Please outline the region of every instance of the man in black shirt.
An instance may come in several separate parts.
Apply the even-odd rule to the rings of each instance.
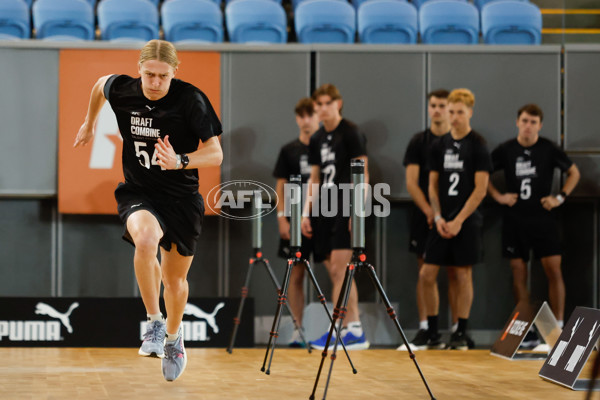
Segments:
[[[422,267],[426,241],[433,222],[434,215],[428,199],[429,172],[426,165],[431,151],[431,147],[434,140],[449,132],[450,128],[447,106],[448,91],[441,89],[428,93],[428,113],[431,124],[429,128],[422,132],[415,134],[407,147],[404,159],[404,164],[406,168],[406,183],[407,189],[414,203],[411,211],[410,219],[409,251],[417,254],[418,272]],[[427,332],[428,328],[427,313],[423,296],[423,282],[419,279],[416,289],[419,318],[419,329],[416,335],[410,343],[413,350],[417,350],[441,348],[443,346],[440,341],[432,342]],[[453,330],[457,329],[456,304],[456,283],[454,267],[447,267],[448,277],[448,295],[453,321]],[[397,350],[407,350],[403,343]]]
[[[277,215],[280,237],[279,256],[286,259],[291,258],[290,249],[290,223],[285,214],[285,192],[284,187],[291,175],[300,175],[303,188],[308,181],[311,169],[308,160],[308,146],[311,136],[319,127],[318,117],[314,110],[314,105],[311,98],[302,98],[297,103],[295,109],[296,122],[299,129],[299,137],[281,148],[273,174],[277,178],[276,191],[279,199]],[[300,326],[302,325],[304,305],[304,265],[295,265],[291,274],[288,289],[288,300],[292,311]],[[312,251],[313,245],[312,239],[302,236],[301,253],[303,258],[308,259]],[[299,334],[296,330],[288,346],[293,347],[303,347]],[[317,263],[323,260],[314,259]]]
[[[557,145],[549,140],[539,136],[543,120],[543,111],[536,104],[527,104],[519,109],[516,124],[518,131],[518,136],[498,146],[492,153],[494,171],[503,170],[506,182],[507,192],[502,194],[490,183],[488,190],[490,194],[498,203],[507,206],[504,215],[502,240],[503,256],[510,259],[510,264],[513,274],[513,286],[517,302],[530,300],[527,288],[527,264],[532,249],[536,258],[540,258],[548,280],[550,305],[562,328],[564,315],[565,290],[561,269],[561,247],[556,219],[552,210],[562,204],[578,183],[580,175],[577,167]],[[551,195],[553,179],[555,168],[568,175],[559,195]],[[540,342],[531,330],[523,344],[532,346]]]
[[[77,135],[74,146],[83,145],[92,140],[99,112],[107,99],[115,114],[123,141],[122,161],[125,182],[119,184],[115,192],[119,214],[125,225],[124,238],[135,246],[134,265],[138,285],[147,312],[148,326],[139,354],[161,356],[163,376],[169,381],[177,379],[185,369],[187,358],[183,343],[182,318],[188,295],[187,273],[190,267],[201,228],[204,211],[203,199],[198,192],[198,168],[220,165],[223,157],[218,137],[222,131],[220,122],[205,94],[190,84],[173,78],[179,63],[174,46],[168,42],[153,39],[141,49],[138,68],[141,78],[134,78],[124,75],[110,75],[101,77],[93,87],[86,118]],[[159,305],[161,278],[164,285],[164,298],[168,319],[164,321]],[[158,248],[162,254],[160,264],[157,258]]]
[[[433,209],[435,229],[431,230],[427,241],[425,253],[425,263],[421,270],[420,277],[423,281],[428,320],[429,340],[433,342],[439,341],[438,322],[438,301],[435,290],[437,276],[441,265],[455,267],[457,283],[456,304],[458,327],[451,335],[448,347],[452,349],[468,349],[468,340],[466,330],[473,297],[472,266],[481,260],[482,246],[482,217],[477,208],[485,196],[491,168],[491,161],[483,138],[471,129],[470,122],[475,101],[474,95],[467,89],[454,89],[448,97],[448,108],[451,126],[450,133],[443,136],[433,144],[430,161],[429,190],[430,205]]]
[[[301,225],[303,234],[308,237],[314,236],[314,253],[316,259],[323,259],[332,281],[332,303],[336,304],[344,280],[347,264],[351,261],[352,252],[350,238],[349,198],[345,198],[341,184],[350,184],[350,161],[356,157],[365,161],[365,183],[368,183],[368,169],[366,151],[366,140],[354,124],[341,116],[342,98],[336,87],[331,84],[324,84],[313,92],[313,98],[318,116],[323,125],[310,139],[309,148],[309,162],[311,169],[308,192]],[[340,333],[347,349],[365,349],[369,347],[359,318],[357,289],[354,280],[351,285],[344,330]],[[310,344],[317,349],[324,349],[329,331]],[[316,219],[308,219],[312,209],[312,216],[319,215]],[[318,184],[318,189],[314,191],[313,184]],[[344,213],[345,208],[349,213]]]

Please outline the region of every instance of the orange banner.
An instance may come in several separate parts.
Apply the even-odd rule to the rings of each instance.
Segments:
[[[99,115],[94,140],[84,147],[72,148],[77,133],[84,120],[86,114],[92,87],[101,76],[112,74],[127,74],[134,77],[138,77],[137,66],[139,51],[133,50],[61,50],[59,68],[59,127],[58,204],[60,213],[83,214],[117,214],[117,208],[114,192],[118,182],[123,181],[121,157],[122,143],[115,116],[107,102]],[[179,52],[180,66],[176,77],[197,86],[208,96],[216,112],[220,116],[220,54],[212,52]],[[205,198],[209,190],[220,183],[221,167],[199,169],[200,183],[200,192]],[[207,203],[206,214],[213,214],[210,207]]]

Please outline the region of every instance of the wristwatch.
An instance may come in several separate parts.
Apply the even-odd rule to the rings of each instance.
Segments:
[[[182,154],[180,155],[181,159],[181,169],[185,169],[188,166],[189,162],[189,158],[187,154]]]

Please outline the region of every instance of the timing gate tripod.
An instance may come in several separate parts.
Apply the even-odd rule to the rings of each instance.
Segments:
[[[314,400],[317,387],[327,353],[333,334],[336,321],[339,317],[338,330],[341,329],[350,293],[352,280],[357,269],[366,268],[373,283],[376,287],[385,305],[388,314],[395,324],[425,386],[431,399],[435,399],[423,374],[416,360],[416,356],[411,349],[394,310],[376,274],[374,267],[366,261],[364,223],[365,207],[364,160],[354,159],[351,163],[352,185],[352,202],[351,231],[353,254],[350,262],[347,267],[345,276],[337,303],[333,313],[333,319],[323,352],[317,375],[314,383],[313,390],[309,398]],[[331,361],[322,399],[326,399],[327,391],[330,381],[338,345],[340,339],[339,335],[335,335],[335,340],[331,356]]]
[[[289,202],[291,209],[290,234],[290,245],[292,258],[288,259],[286,272],[283,281],[283,286],[279,294],[277,307],[261,371],[269,374],[277,338],[281,317],[282,307],[287,304],[287,294],[289,286],[289,282],[292,268],[300,263],[304,265],[310,277],[312,283],[318,295],[319,300],[323,306],[332,324],[332,331],[334,328],[334,322],[328,309],[327,310],[326,300],[319,286],[308,261],[303,258],[300,250],[301,246],[301,231],[300,227],[301,209],[301,179],[300,175],[292,175],[289,181]],[[341,342],[351,367],[354,374],[358,373],[357,372],[348,354],[344,344]],[[336,332],[340,332],[341,326]],[[268,358],[268,365],[265,370]]]
[[[260,217],[253,218],[252,235],[252,240],[254,252],[254,256],[249,259],[249,265],[244,284],[241,290],[241,298],[236,317],[234,317],[234,323],[229,345],[226,351],[231,354],[234,344],[239,326],[241,322],[241,317],[245,301],[248,295],[250,283],[254,265],[260,263],[265,267],[278,294],[281,295],[281,288],[273,271],[267,259],[262,257],[262,226]],[[292,319],[295,329],[298,331],[302,341],[310,353],[311,349],[307,342],[301,329],[288,304],[286,305]],[[260,215],[259,211],[262,200],[260,192],[255,192],[253,199],[253,215]]]

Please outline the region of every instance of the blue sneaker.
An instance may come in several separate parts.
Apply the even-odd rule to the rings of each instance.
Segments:
[[[309,342],[309,345],[313,348],[318,350],[322,350],[326,348],[325,347],[329,333],[329,331],[326,331],[320,338],[314,341]],[[330,341],[329,348],[329,350],[333,349],[333,346],[335,342],[335,332],[334,332]]]
[[[162,361],[162,370],[164,378],[168,381],[173,381],[179,377],[184,372],[187,362],[187,356],[184,347],[183,331],[181,327],[179,329],[179,337],[173,342],[167,341],[164,346],[165,356]]]
[[[146,327],[146,331],[143,336],[143,342],[138,352],[139,355],[144,356],[149,356],[163,358],[164,356],[164,345],[166,330],[166,326],[164,322],[158,320],[151,323],[149,322]]]
[[[347,331],[347,332],[343,337],[343,341],[345,346],[347,350],[364,350],[369,348],[370,344],[366,339],[364,331],[360,337],[355,336],[351,331]]]

